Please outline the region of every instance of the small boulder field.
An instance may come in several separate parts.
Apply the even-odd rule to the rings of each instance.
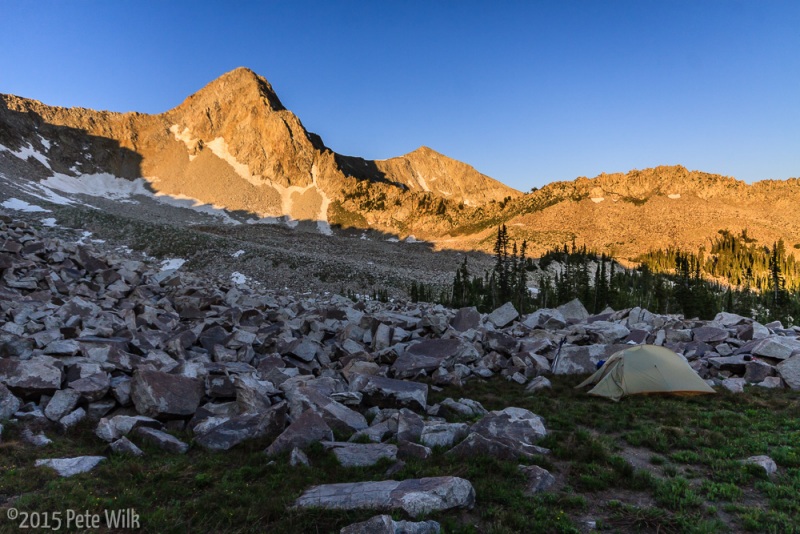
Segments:
[[[26,222],[0,214],[0,510],[6,528],[20,527],[11,515],[75,511],[136,510],[142,532],[404,532],[797,532],[800,513],[800,328],[720,312],[712,321],[654,314],[639,307],[590,315],[579,301],[521,316],[510,302],[487,314],[423,303],[356,301],[337,295],[267,290],[168,268],[134,251],[97,248],[94,243],[56,238]],[[680,355],[718,393],[694,397],[636,396],[614,403],[573,388],[612,354],[638,343],[665,346]]]

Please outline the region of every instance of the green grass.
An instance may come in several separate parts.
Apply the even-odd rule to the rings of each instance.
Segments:
[[[550,448],[552,454],[514,463],[481,456],[465,462],[437,449],[431,459],[408,461],[393,479],[452,475],[472,481],[478,498],[475,508],[430,514],[448,532],[581,532],[585,518],[595,519],[600,530],[614,532],[799,532],[795,519],[800,513],[800,402],[795,392],[752,389],[741,395],[726,394],[695,398],[633,397],[614,403],[589,397],[572,389],[578,378],[553,377],[553,390],[525,396],[523,387],[498,379],[431,393],[429,402],[464,397],[481,401],[488,410],[518,405],[544,417],[549,434],[540,445]],[[31,512],[133,508],[140,514],[144,532],[337,532],[345,525],[371,517],[376,511],[339,512],[291,510],[291,503],[308,487],[321,483],[386,479],[387,462],[368,468],[342,468],[331,454],[317,445],[308,452],[312,467],[291,468],[285,456],[274,459],[263,456],[264,442],[252,441],[225,453],[209,453],[193,447],[187,455],[175,456],[148,447],[144,458],[111,457],[92,472],[63,480],[48,469],[32,467],[37,458],[103,454],[105,447],[86,426],[66,436],[50,435],[55,443],[37,451],[20,443],[17,426],[7,422],[0,449],[0,508],[11,497],[16,508]],[[527,497],[524,492],[525,478],[516,465],[535,463],[551,471],[559,480],[550,492]],[[770,479],[759,466],[741,464],[741,459],[758,454],[769,454],[778,464],[778,474]],[[635,468],[626,456],[632,448],[645,454]],[[15,530],[0,509],[0,533]],[[396,519],[406,519],[400,511],[392,513]]]

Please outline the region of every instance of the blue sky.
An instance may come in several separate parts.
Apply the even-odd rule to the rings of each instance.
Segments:
[[[380,159],[401,155],[424,144],[521,190],[555,181],[670,163],[747,180],[800,177],[800,2],[763,0],[509,1],[357,1],[205,2],[0,0],[0,91],[37,99],[49,104],[154,113],[166,111],[222,73],[244,65],[269,79],[284,104],[338,153]]]

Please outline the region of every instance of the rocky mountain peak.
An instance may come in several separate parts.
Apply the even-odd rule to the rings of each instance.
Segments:
[[[192,103],[199,101],[208,105],[217,102],[223,103],[225,102],[245,106],[258,102],[266,103],[271,111],[282,111],[286,110],[270,83],[266,79],[245,67],[239,67],[224,74],[212,81],[195,93],[189,96],[186,100],[178,109]]]

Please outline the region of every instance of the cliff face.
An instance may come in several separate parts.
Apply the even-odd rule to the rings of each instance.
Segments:
[[[58,108],[10,95],[0,95],[0,124],[4,125],[0,143],[14,151],[27,146],[45,157],[51,171],[72,176],[101,173],[132,179],[143,176],[155,194],[192,198],[199,202],[263,218],[285,218],[325,223],[352,224],[402,234],[409,228],[430,236],[452,224],[442,218],[442,211],[459,204],[474,205],[521,194],[465,165],[426,148],[382,163],[334,154],[317,135],[307,132],[298,118],[283,105],[267,80],[242,67],[218,78],[168,112],[157,115]],[[444,200],[447,205],[432,219],[419,212],[418,193]]]

